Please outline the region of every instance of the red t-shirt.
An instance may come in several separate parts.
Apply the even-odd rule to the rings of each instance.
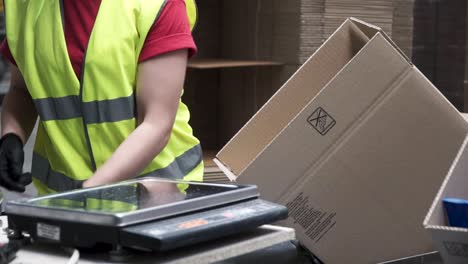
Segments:
[[[150,30],[146,39],[139,58],[139,62],[146,60],[164,53],[182,49],[188,49],[191,57],[196,51],[196,46],[192,37],[189,24],[184,0],[168,0],[159,17]],[[64,0],[65,36],[68,52],[72,65],[77,76],[81,76],[81,72],[84,55],[99,8],[102,0]],[[6,38],[0,46],[0,52],[9,60],[16,65],[8,46]]]

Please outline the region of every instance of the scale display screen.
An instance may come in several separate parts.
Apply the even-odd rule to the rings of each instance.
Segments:
[[[180,183],[151,179],[142,182],[130,183],[104,188],[60,194],[55,196],[34,199],[27,202],[28,203],[39,206],[63,208],[73,210],[94,211],[114,213],[119,213],[132,211],[161,206],[187,200],[199,198],[239,189],[239,187],[234,185],[217,185],[186,183]]]
[[[43,216],[47,218],[76,220],[97,224],[108,225],[126,225],[134,223],[157,219],[208,208],[243,200],[258,197],[258,193],[255,186],[223,184],[214,184],[179,181],[149,177],[136,180],[110,185],[55,194],[27,200],[8,202],[6,208],[6,213],[33,216]]]

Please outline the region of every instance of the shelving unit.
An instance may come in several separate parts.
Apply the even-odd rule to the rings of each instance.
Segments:
[[[212,161],[216,154],[227,142],[255,113],[273,94],[289,76],[285,76],[284,69],[288,67],[288,63],[281,60],[284,56],[277,56],[274,48],[279,42],[275,37],[275,27],[274,18],[270,8],[262,3],[272,5],[273,1],[251,0],[198,0],[199,22],[193,34],[198,47],[198,54],[189,61],[184,95],[183,100],[188,106],[191,112],[191,124],[194,130],[194,134],[200,139],[204,152],[205,168],[205,181],[216,182],[225,182],[229,180],[220,172]],[[288,71],[293,74],[296,66]]]

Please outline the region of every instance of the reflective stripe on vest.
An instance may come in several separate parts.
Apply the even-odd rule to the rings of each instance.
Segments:
[[[45,184],[51,189],[57,192],[60,192],[75,189],[79,186],[81,186],[82,180],[76,180],[52,169],[47,159],[36,153],[33,153],[33,169],[31,170],[35,172],[35,177]],[[159,169],[144,174],[139,177],[149,176],[153,176],[162,178],[181,179],[199,165],[201,161],[202,153],[201,146],[197,145],[183,154],[177,157],[171,164],[164,168]]]
[[[69,96],[57,98],[53,98],[35,99],[34,102],[38,113],[42,121],[57,120],[63,120],[81,117],[82,114],[87,124],[101,123],[106,122],[113,122],[131,119],[135,117],[135,96],[132,94],[131,96],[118,98],[110,100],[97,101],[87,102],[83,103],[83,108],[82,108],[79,96]]]
[[[58,191],[67,190],[92,176],[96,168],[105,163],[125,139],[135,130],[137,123],[135,116],[136,80],[139,54],[146,40],[146,36],[166,4],[166,0],[102,0],[91,34],[84,58],[81,79],[77,78],[68,55],[63,26],[63,3],[59,0],[5,0],[5,14],[9,47],[23,76],[40,118],[40,122],[34,151],[33,172],[34,182],[40,193],[44,194],[54,190]],[[203,165],[199,141],[193,136],[191,127],[188,123],[190,116],[187,106],[180,101],[171,135],[166,146],[143,171],[142,175],[157,174],[164,177],[201,181],[203,176]],[[196,19],[196,9],[194,0],[186,0],[190,26],[194,26]]]

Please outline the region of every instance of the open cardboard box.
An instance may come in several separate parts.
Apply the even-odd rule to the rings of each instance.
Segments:
[[[383,31],[374,26],[355,19],[348,19],[340,27],[224,147],[216,156],[215,162],[231,180],[258,185],[263,198],[282,203],[288,207],[290,216],[285,225],[295,228],[299,240],[325,263],[375,263],[433,251],[431,240],[421,224],[433,198],[468,131],[468,125],[460,114],[443,96],[413,65]]]
[[[467,136],[444,181],[424,221],[425,228],[429,231],[432,236],[434,244],[439,251],[445,263],[456,264],[468,263],[468,229],[448,226],[445,212],[442,201],[445,198],[455,198],[468,199],[468,136]]]

